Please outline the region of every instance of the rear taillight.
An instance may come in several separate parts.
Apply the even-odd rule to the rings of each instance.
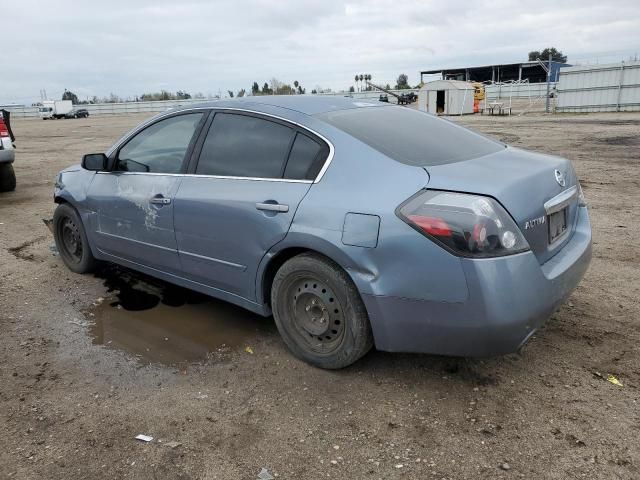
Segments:
[[[513,220],[501,205],[493,198],[477,195],[443,191],[425,190],[412,197],[400,207],[398,213],[401,219],[418,231],[441,245],[456,255],[481,258],[501,256],[522,252],[529,249],[529,245]]]
[[[1,115],[0,116],[0,137],[9,137],[9,132],[7,127]]]

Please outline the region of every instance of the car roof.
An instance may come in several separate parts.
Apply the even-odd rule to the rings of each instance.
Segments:
[[[269,107],[278,107],[308,115],[314,115],[331,111],[370,107],[384,107],[386,104],[366,99],[360,99],[335,95],[266,95],[262,96],[253,96],[233,99],[204,102],[202,104],[183,106],[176,110],[195,108],[193,107],[228,108],[245,108],[260,112],[265,110]]]

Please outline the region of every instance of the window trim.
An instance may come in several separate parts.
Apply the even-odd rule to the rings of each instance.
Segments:
[[[281,121],[293,128],[297,128],[309,133],[322,141],[328,146],[329,152],[316,178],[312,180],[299,180],[280,178],[236,177],[205,175],[197,175],[193,173],[168,174],[145,172],[119,172],[120,174],[137,175],[166,175],[184,177],[213,178],[254,181],[266,181],[288,183],[303,183],[314,184],[320,182],[333,160],[335,152],[335,148],[332,142],[323,135],[308,127],[292,120],[272,114],[258,111],[247,108],[205,106],[207,107],[196,107],[178,111],[162,113],[153,117],[123,137],[107,151],[106,155],[111,159],[114,153],[118,153],[120,148],[132,137],[154,123],[174,115],[193,113],[203,110],[207,111],[205,123],[200,128],[195,145],[200,147],[204,140],[204,135],[202,135],[207,124],[211,122],[216,112],[230,111],[235,112],[243,112],[276,119]],[[191,153],[191,157],[187,166],[187,171],[196,160],[193,154],[198,153],[195,147]]]

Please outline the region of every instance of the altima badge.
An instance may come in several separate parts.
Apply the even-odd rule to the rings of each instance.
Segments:
[[[559,170],[556,169],[555,172],[555,176],[556,180],[560,186],[564,187],[566,186],[566,182],[564,174]]]
[[[525,222],[525,230],[526,230],[530,229],[536,226],[544,224],[546,220],[546,216],[542,216]]]

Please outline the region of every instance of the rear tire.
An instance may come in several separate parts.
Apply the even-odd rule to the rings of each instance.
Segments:
[[[278,271],[274,279],[271,295],[271,301],[275,322],[282,338],[294,355],[312,365],[326,369],[339,369],[350,365],[366,354],[373,347],[373,337],[366,310],[358,291],[349,276],[337,264],[326,258],[314,253],[305,253],[288,260]]]
[[[82,222],[76,210],[68,204],[63,203],[58,205],[54,213],[53,222],[53,229],[55,242],[60,256],[67,267],[72,271],[76,273],[87,273],[95,270],[98,263],[92,254]]]
[[[0,192],[6,192],[15,190],[16,186],[16,178],[14,169],[12,163],[2,163],[0,166]]]

